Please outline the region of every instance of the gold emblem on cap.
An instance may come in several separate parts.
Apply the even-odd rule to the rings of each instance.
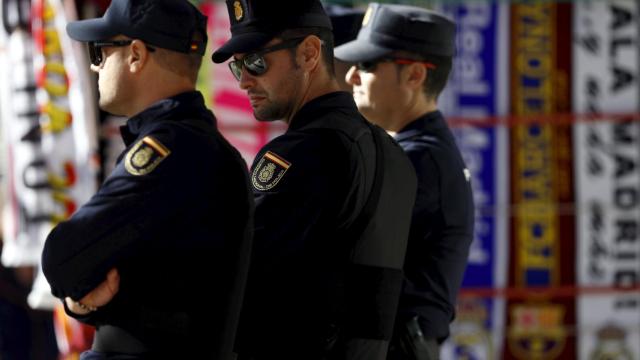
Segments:
[[[240,1],[235,1],[233,5],[234,9],[234,14],[236,21],[240,21],[243,17],[244,15],[244,11],[242,7],[242,5]]]
[[[369,6],[363,18],[362,24],[362,28],[363,27],[367,26],[370,20],[371,15],[373,11],[373,7],[371,6]]]

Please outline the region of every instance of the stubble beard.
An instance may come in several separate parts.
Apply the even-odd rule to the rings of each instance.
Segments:
[[[288,107],[286,103],[277,101],[271,101],[268,99],[263,100],[268,103],[258,107],[254,109],[254,116],[257,120],[262,121],[273,121],[283,119],[286,115],[286,110]]]
[[[300,93],[301,87],[300,80],[301,76],[297,73],[284,80],[282,86],[279,86],[272,94],[285,94],[287,95],[280,100],[272,100],[268,94],[265,94],[265,98],[262,105],[254,108],[254,117],[260,121],[266,121],[287,120],[292,115],[297,98]]]

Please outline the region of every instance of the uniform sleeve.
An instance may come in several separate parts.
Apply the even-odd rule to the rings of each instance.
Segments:
[[[413,215],[410,239],[405,266],[408,278],[412,285],[409,291],[421,299],[417,305],[423,314],[431,314],[421,319],[426,337],[440,337],[448,335],[448,324],[454,317],[455,303],[467,262],[468,250],[473,234],[473,205],[469,181],[464,178],[463,167],[455,158],[447,159],[446,155],[426,151],[408,154],[415,168],[418,179],[418,190]]]
[[[192,198],[190,181],[187,172],[189,159],[176,149],[173,132],[169,129],[157,129],[143,139],[132,145],[111,175],[106,180],[95,195],[68,220],[57,225],[47,238],[42,257],[43,270],[55,296],[62,298],[69,296],[74,299],[80,299],[104,280],[107,272],[124,258],[142,254],[145,244],[154,240],[154,234],[171,221],[172,215],[180,212]],[[197,178],[196,174],[189,175]]]

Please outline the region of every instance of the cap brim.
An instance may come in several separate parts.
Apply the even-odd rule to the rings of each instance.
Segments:
[[[334,52],[336,59],[346,62],[357,62],[374,60],[382,57],[394,51],[393,49],[386,48],[369,42],[356,39],[356,40],[349,42],[335,48]]]
[[[230,58],[233,54],[250,52],[258,49],[268,42],[273,38],[273,35],[265,33],[252,32],[233,36],[222,46],[212,54],[212,59],[214,63],[221,63]]]
[[[71,22],[67,24],[66,29],[68,35],[73,39],[79,41],[86,42],[104,40],[111,38],[119,34],[113,31],[115,31],[113,26],[108,24],[104,18],[91,19]]]

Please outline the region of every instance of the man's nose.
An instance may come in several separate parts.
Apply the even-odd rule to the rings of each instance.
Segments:
[[[240,88],[244,90],[245,90],[249,89],[255,85],[255,78],[253,75],[249,74],[247,70],[243,66],[239,81]]]
[[[345,80],[347,84],[352,85],[358,85],[360,84],[360,80],[359,71],[355,65],[354,65],[350,67],[345,76]]]

